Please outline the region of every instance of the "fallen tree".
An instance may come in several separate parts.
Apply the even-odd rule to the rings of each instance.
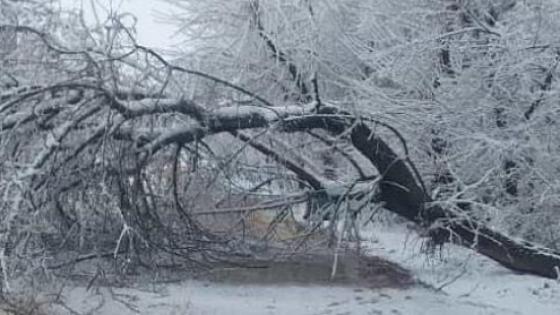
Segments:
[[[400,156],[368,126],[368,118],[354,115],[332,106],[323,105],[317,109],[317,104],[270,107],[258,106],[245,106],[225,107],[212,111],[192,101],[163,99],[146,99],[126,102],[101,89],[102,94],[99,105],[87,110],[65,125],[60,126],[54,134],[58,136],[53,143],[60,143],[68,133],[81,122],[99,111],[103,107],[114,110],[127,119],[133,119],[146,115],[165,113],[179,113],[193,119],[184,125],[170,130],[164,127],[145,132],[141,129],[132,129],[123,124],[106,132],[95,132],[86,140],[73,144],[76,150],[81,150],[108,135],[121,141],[134,142],[139,154],[148,158],[166,147],[178,144],[183,145],[215,134],[229,132],[263,153],[272,156],[279,163],[292,171],[316,191],[332,190],[332,183],[322,177],[296,165],[273,151],[258,146],[252,137],[239,133],[243,130],[267,128],[286,133],[322,129],[334,135],[347,134],[355,148],[368,159],[381,175],[379,201],[383,202],[386,209],[428,229],[436,245],[452,240],[471,248],[513,270],[553,278],[557,277],[560,264],[560,254],[525,242],[517,241],[487,227],[465,213],[445,208],[433,202],[425,190],[408,156]],[[53,144],[36,157],[28,176],[37,177],[36,173],[60,147]],[[4,131],[16,125],[12,121],[15,116],[20,117],[18,128],[37,119],[39,115],[23,115],[19,114],[4,116]],[[57,90],[95,89],[81,84],[71,84],[67,86],[61,85],[41,89],[44,91]],[[51,115],[50,111],[45,110],[42,115]],[[67,103],[75,103],[74,98]],[[34,185],[41,185],[36,180]]]
[[[3,226],[2,242],[3,246],[2,269],[7,279],[7,260],[18,245],[26,250],[29,239],[37,232],[31,228],[45,218],[64,224],[52,224],[63,233],[65,242],[73,229],[87,230],[87,222],[78,220],[84,203],[89,203],[93,212],[100,205],[118,210],[108,216],[121,224],[113,256],[118,256],[126,239],[131,248],[135,237],[146,246],[158,246],[174,255],[205,255],[210,243],[228,243],[208,235],[189,211],[180,195],[177,171],[182,150],[193,151],[192,156],[200,157],[200,146],[211,152],[211,147],[203,140],[219,134],[228,134],[289,170],[314,191],[327,194],[335,201],[365,187],[358,185],[339,187],[307,165],[296,162],[287,155],[259,141],[258,135],[264,133],[303,133],[320,129],[335,137],[346,137],[352,145],[378,172],[375,188],[379,190],[373,202],[382,202],[385,208],[427,229],[435,246],[451,241],[467,246],[513,270],[557,279],[560,253],[516,240],[489,228],[469,214],[432,200],[408,154],[405,140],[395,129],[362,113],[349,112],[326,101],[287,105],[276,105],[236,85],[204,73],[172,65],[149,49],[134,44],[132,50],[117,56],[94,50],[76,52],[64,49],[49,41],[46,35],[33,29],[3,26],[0,30],[10,30],[38,37],[47,44],[47,51],[55,51],[61,56],[82,56],[84,62],[99,71],[95,76],[62,79],[57,82],[7,88],[0,96],[0,129],[3,177],[1,182]],[[114,73],[115,64],[122,66],[130,61],[127,56],[139,53],[164,70],[165,76],[175,76],[174,83],[180,86],[182,75],[202,77],[250,98],[251,105],[239,105],[225,97],[219,105],[188,98],[178,91],[165,92],[166,81],[158,75],[145,75],[164,86],[158,93],[141,85],[130,87],[119,75],[126,78],[130,73]],[[382,126],[394,133],[402,148],[397,150],[371,126]],[[161,218],[157,208],[175,208],[184,226],[182,230],[175,229],[177,217]],[[174,165],[171,180],[159,175],[169,165]],[[52,208],[59,214],[53,219],[40,213]],[[153,234],[155,230],[169,233],[162,240]],[[135,64],[130,71],[139,71],[144,78],[144,69]],[[170,183],[171,192],[157,185]]]
[[[380,200],[384,202],[386,209],[429,229],[435,243],[440,244],[452,240],[471,248],[512,270],[534,274],[551,278],[557,278],[560,264],[560,253],[525,242],[515,240],[489,228],[467,214],[444,208],[438,205],[431,205],[433,201],[422,187],[421,180],[414,171],[414,166],[406,156],[400,156],[382,139],[375,134],[366,124],[367,117],[358,117],[333,107],[325,106],[317,110],[314,103],[305,108],[291,106],[275,108],[245,107],[227,108],[210,113],[197,112],[195,116],[204,117],[197,124],[178,129],[174,131],[142,135],[141,139],[151,139],[141,147],[151,152],[159,149],[166,144],[177,142],[189,142],[201,136],[221,132],[233,132],[246,129],[271,127],[284,132],[292,132],[313,129],[324,129],[335,135],[347,132],[350,136],[352,143],[378,170],[382,177],[380,184]],[[316,176],[292,165],[284,164],[312,187],[318,190],[323,190],[330,185]],[[251,142],[251,138],[240,138],[244,141]]]

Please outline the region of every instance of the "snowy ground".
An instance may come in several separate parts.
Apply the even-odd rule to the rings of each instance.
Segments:
[[[386,257],[411,270],[423,284],[407,289],[372,289],[328,286],[244,285],[221,284],[191,280],[172,284],[154,284],[122,289],[92,288],[88,291],[82,286],[67,288],[63,293],[66,304],[78,313],[103,314],[193,314],[287,314],[292,315],[319,314],[346,315],[355,314],[451,314],[455,315],[490,314],[510,315],[515,314],[560,314],[560,283],[542,278],[514,274],[491,261],[462,248],[450,247],[442,253],[444,259],[430,259],[419,252],[420,241],[407,233],[404,228],[381,228],[370,236],[376,240],[369,245],[372,254]]]
[[[456,246],[447,246],[441,254],[443,260],[438,258],[430,259],[419,253],[421,245],[419,239],[399,228],[381,230],[372,236],[377,238],[379,243],[373,243],[371,247],[372,253],[385,257],[400,264],[413,272],[419,280],[434,287],[437,291],[443,293],[448,298],[448,302],[456,301],[460,305],[470,305],[478,307],[478,314],[560,314],[560,282],[539,277],[516,274],[502,267],[495,262],[470,250]],[[459,313],[454,303],[449,303],[448,309],[441,314]],[[409,314],[422,314],[413,312]]]

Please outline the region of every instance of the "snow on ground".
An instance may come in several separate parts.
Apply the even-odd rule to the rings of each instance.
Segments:
[[[429,258],[420,252],[421,240],[400,227],[383,227],[369,234],[375,240],[366,246],[372,254],[386,257],[411,270],[423,284],[407,289],[378,289],[374,290],[361,288],[311,285],[307,286],[269,285],[237,285],[189,280],[180,283],[166,284],[146,284],[131,288],[110,289],[101,287],[88,290],[84,287],[67,287],[63,293],[66,304],[79,313],[101,314],[174,314],[178,315],[189,314],[195,315],[210,314],[279,314],[300,315],[404,314],[418,315],[425,314],[435,315],[446,314],[460,315],[485,314],[507,315],[516,314],[560,314],[560,282],[531,276],[514,274],[491,261],[466,249],[450,246],[442,252],[442,258]]]
[[[152,293],[128,289],[115,289],[114,293],[123,293],[134,297],[134,302],[140,314],[227,314],[238,315],[287,314],[291,315],[302,314],[349,314],[449,314],[452,309],[454,315],[489,314],[515,314],[503,309],[459,299],[432,292],[426,289],[418,288],[406,290],[369,290],[354,288],[301,286],[297,287],[287,286],[276,287],[220,285],[189,281],[180,285],[169,285],[162,292]],[[105,298],[105,306],[95,314],[135,314],[121,302],[116,302],[105,287],[98,292],[87,292],[81,287],[67,293],[66,299],[75,310],[84,313],[92,309]]]
[[[391,260],[410,270],[419,280],[458,302],[486,307],[489,312],[484,314],[560,314],[560,282],[535,276],[517,274],[501,266],[495,262],[466,248],[452,245],[446,245],[441,253],[436,253],[434,257],[430,258],[420,252],[422,240],[410,232],[401,227],[381,228],[369,236],[377,241],[368,245],[371,253]]]

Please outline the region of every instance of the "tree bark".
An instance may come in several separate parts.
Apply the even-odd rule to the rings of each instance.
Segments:
[[[437,226],[431,232],[437,244],[457,238],[460,244],[471,248],[512,270],[553,278],[560,278],[560,253],[536,246],[527,242],[520,242],[487,227],[471,218],[465,213],[461,215],[439,206],[425,207],[433,201],[428,194],[421,189],[409,165],[393,151],[389,145],[375,135],[371,129],[363,123],[358,123],[351,131],[352,142],[357,149],[369,159],[383,177],[381,184],[381,200],[385,202],[385,208],[423,226]],[[334,128],[335,132],[340,130]]]
[[[291,107],[278,108],[273,116],[267,109],[253,107],[237,109],[237,115],[232,115],[230,110],[217,111],[207,115],[204,130],[199,126],[189,126],[182,130],[167,133],[171,139],[167,139],[165,134],[141,135],[141,139],[153,139],[145,145],[149,148],[160,147],[162,143],[179,142],[188,142],[200,137],[221,132],[232,132],[243,129],[273,127],[285,132],[307,131],[313,129],[323,129],[335,135],[345,132],[349,132],[352,144],[374,165],[382,176],[380,184],[380,198],[385,204],[385,208],[409,220],[428,228],[435,244],[441,244],[452,240],[462,245],[473,249],[512,270],[552,278],[559,278],[560,253],[525,242],[515,240],[478,222],[466,213],[461,213],[432,204],[434,200],[424,191],[414,172],[413,166],[406,157],[399,156],[384,140],[377,136],[369,126],[359,118],[332,106],[325,106],[317,111],[302,108],[298,111]]]

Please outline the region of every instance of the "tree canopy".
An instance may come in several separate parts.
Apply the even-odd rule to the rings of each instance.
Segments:
[[[308,202],[307,218],[340,220],[383,208],[421,225],[436,245],[451,241],[470,247],[512,269],[557,278],[559,257],[558,200],[559,144],[555,136],[557,116],[558,4],[551,0],[534,4],[523,1],[471,1],[447,0],[403,1],[368,0],[364,1],[170,0],[178,9],[172,17],[184,39],[173,56],[137,44],[129,14],[113,14],[91,26],[76,12],[65,12],[37,2],[0,0],[0,169],[1,257],[4,285],[17,272],[44,269],[43,260],[55,260],[46,269],[65,267],[56,248],[69,247],[82,259],[106,256],[153,265],[177,258],[194,265],[245,254],[244,234],[231,232],[244,219],[237,217],[224,228],[209,219],[207,213],[228,212],[244,213],[269,207],[284,209],[273,221],[282,220],[291,204]],[[514,238],[520,237],[548,247],[544,248]],[[140,250],[164,255],[140,255]]]

